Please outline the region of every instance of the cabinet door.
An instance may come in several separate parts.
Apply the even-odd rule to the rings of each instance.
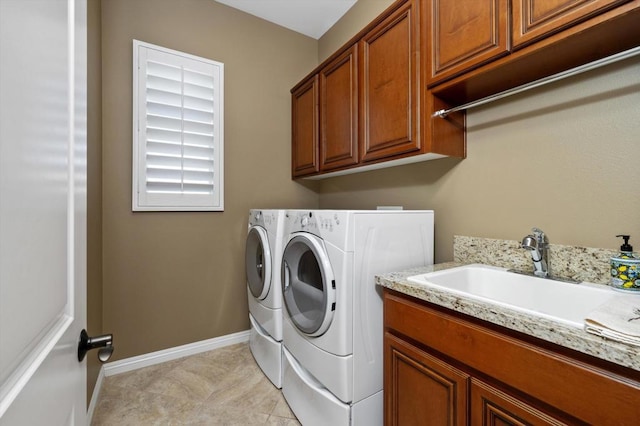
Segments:
[[[292,176],[297,177],[319,172],[318,153],[318,76],[315,75],[305,82],[297,87],[292,93]]]
[[[519,400],[501,391],[490,386],[475,378],[471,378],[471,409],[470,424],[486,426],[503,426],[510,425],[515,426],[538,425],[561,425],[565,424]]]
[[[426,73],[427,77],[427,84],[431,86],[435,83],[473,69],[483,64],[509,53],[510,47],[509,17],[508,0],[429,0],[425,2],[426,8],[425,30],[427,34],[427,55],[431,63]]]
[[[419,95],[418,78],[418,22],[416,14],[417,4],[412,0],[407,2],[367,33],[360,42],[361,58],[360,64],[362,68],[360,89],[361,97],[361,133],[360,140],[361,162],[384,159],[420,149],[417,120]]]
[[[530,43],[540,38],[554,33],[605,11],[620,4],[627,2],[629,0],[513,0],[513,39],[514,47],[520,47]]]
[[[320,135],[320,170],[325,171],[340,168],[358,163],[358,136],[357,132],[358,114],[357,48],[356,44],[320,71],[320,118],[321,122]]]
[[[469,376],[465,373],[419,349],[387,332],[384,339],[385,350],[384,361],[384,371],[385,425],[389,426],[396,425],[467,425],[467,401]]]

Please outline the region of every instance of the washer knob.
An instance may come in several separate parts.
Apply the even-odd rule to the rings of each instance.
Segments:
[[[309,221],[308,217],[303,217],[301,221],[301,225],[302,227],[306,227],[308,225],[308,221]]]

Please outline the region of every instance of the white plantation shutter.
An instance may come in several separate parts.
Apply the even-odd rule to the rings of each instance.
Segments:
[[[193,211],[198,210],[222,211],[223,205],[223,64],[213,61],[134,40],[134,121],[133,210]]]

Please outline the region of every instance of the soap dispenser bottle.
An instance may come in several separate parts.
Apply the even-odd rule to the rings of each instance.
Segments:
[[[610,261],[611,267],[611,286],[615,289],[630,291],[636,291],[640,292],[640,258],[633,253],[633,248],[629,243],[630,235],[616,235],[622,238],[624,242],[620,248],[620,252],[616,257],[612,257]]]

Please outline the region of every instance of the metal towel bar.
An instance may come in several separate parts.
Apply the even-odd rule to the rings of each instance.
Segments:
[[[633,57],[640,54],[640,46],[639,46],[611,56],[582,65],[526,84],[492,95],[455,107],[448,109],[442,109],[433,113],[431,117],[437,117],[444,118],[449,114],[457,111],[470,109],[482,105],[522,92],[551,83],[585,72],[629,58]]]

